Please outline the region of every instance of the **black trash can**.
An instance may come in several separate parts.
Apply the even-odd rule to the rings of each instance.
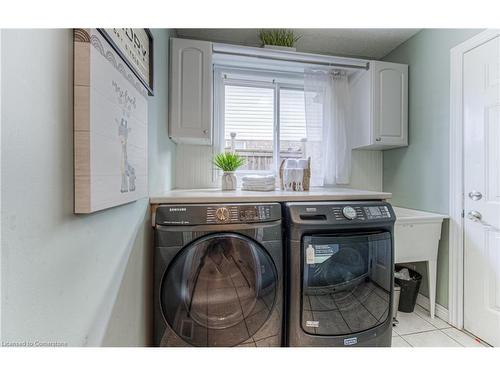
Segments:
[[[414,311],[415,306],[419,290],[421,284],[422,278],[421,274],[408,268],[411,280],[404,280],[395,278],[395,283],[401,287],[399,302],[398,311],[410,313]],[[396,271],[398,271],[405,267],[396,266]]]

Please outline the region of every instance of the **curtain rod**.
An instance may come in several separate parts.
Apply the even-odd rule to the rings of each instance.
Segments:
[[[245,47],[213,43],[213,51],[217,54],[254,58],[265,60],[270,60],[297,63],[314,65],[332,67],[340,67],[354,69],[360,69],[369,70],[369,62],[364,60],[331,57],[333,59],[344,60],[347,62],[338,62],[320,61],[329,59],[330,56],[326,56],[301,53],[298,54],[293,52],[272,50],[262,51],[262,48],[249,47]],[[301,57],[303,58],[297,58],[294,56]],[[348,63],[352,61],[354,63]]]
[[[215,63],[214,67],[216,71],[226,72],[233,73],[239,73],[254,72],[267,75],[271,77],[275,77],[277,75],[289,78],[295,78],[299,77],[303,78],[303,72],[297,71],[287,71],[275,69],[254,67],[254,66],[249,67],[245,66],[235,66],[224,64],[219,64]]]

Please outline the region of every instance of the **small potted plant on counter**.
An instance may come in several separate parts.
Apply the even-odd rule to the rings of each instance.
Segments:
[[[229,152],[225,152],[223,153],[217,154],[214,158],[213,162],[215,166],[223,171],[222,180],[221,186],[222,190],[236,190],[237,185],[237,181],[235,173],[236,169],[237,169],[243,165],[245,161],[244,158],[235,153]]]
[[[259,36],[264,48],[268,48],[284,50],[289,51],[296,51],[295,44],[301,37],[296,35],[293,30],[287,29],[264,29],[259,31]]]

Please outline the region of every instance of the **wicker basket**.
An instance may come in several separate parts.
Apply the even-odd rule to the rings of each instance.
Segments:
[[[303,176],[303,181],[302,185],[304,191],[309,191],[310,187],[311,167],[311,160],[310,156],[307,160],[307,167],[304,171]],[[283,177],[284,164],[287,159],[284,159],[281,163],[279,171],[280,182],[280,186],[281,190],[284,190]],[[296,190],[294,185],[293,190]]]

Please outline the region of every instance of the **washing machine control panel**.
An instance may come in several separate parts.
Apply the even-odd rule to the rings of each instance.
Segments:
[[[262,222],[265,221],[276,220],[276,208],[273,204],[245,205],[228,205],[218,206],[216,205],[207,207],[206,214],[206,222],[209,224],[236,223]]]
[[[239,203],[233,204],[227,203],[213,204],[188,204],[184,205],[180,204],[162,205],[158,206],[154,214],[154,219],[155,225],[193,225],[216,224],[229,224],[267,222],[276,221],[281,219],[281,205],[277,203]]]

